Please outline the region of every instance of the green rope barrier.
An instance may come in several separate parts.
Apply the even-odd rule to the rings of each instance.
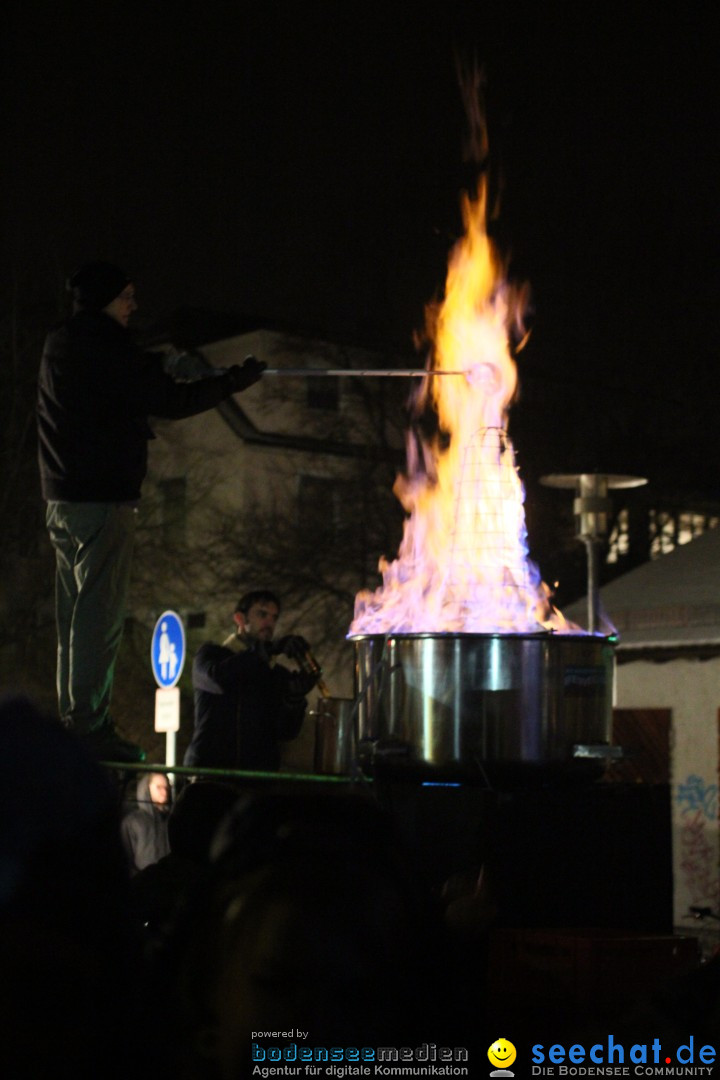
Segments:
[[[204,768],[176,765],[171,766],[158,763],[124,763],[101,760],[100,764],[107,768],[127,772],[145,772],[191,776],[205,776],[218,778],[279,780],[339,784],[356,783],[360,778],[362,782],[373,782],[363,774],[355,776],[328,774],[258,771],[235,769]]]

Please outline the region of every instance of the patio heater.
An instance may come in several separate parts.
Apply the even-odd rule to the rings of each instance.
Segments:
[[[576,535],[585,545],[587,554],[587,575],[588,633],[597,633],[599,618],[599,563],[601,550],[606,541],[609,530],[609,519],[612,503],[608,493],[612,490],[640,487],[648,483],[646,478],[628,475],[619,475],[594,472],[595,473],[552,474],[541,477],[540,481],[544,486],[575,491],[573,507],[575,517]]]

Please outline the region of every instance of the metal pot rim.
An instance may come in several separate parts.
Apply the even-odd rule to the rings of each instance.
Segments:
[[[347,635],[347,641],[360,642],[377,639],[391,640],[395,639],[410,640],[435,639],[442,640],[550,640],[554,639],[571,640],[594,640],[614,643],[618,637],[613,634],[594,634],[583,631],[578,632],[566,631],[543,630],[538,632],[528,631],[515,632],[511,631],[467,632],[438,631],[418,632],[399,632],[356,634]]]

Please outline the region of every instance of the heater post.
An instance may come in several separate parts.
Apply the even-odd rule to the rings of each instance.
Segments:
[[[587,631],[592,634],[598,632],[599,620],[599,570],[600,552],[603,544],[602,540],[584,536],[582,538],[586,546],[587,560]]]
[[[577,483],[575,500],[573,506],[577,535],[585,544],[587,556],[587,589],[588,631],[594,634],[598,629],[599,607],[599,569],[600,553],[609,531],[609,521],[612,505],[608,495],[608,476],[601,474],[581,474]]]

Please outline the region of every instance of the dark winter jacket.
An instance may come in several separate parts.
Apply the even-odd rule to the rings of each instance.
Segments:
[[[167,855],[170,850],[168,838],[168,819],[169,807],[163,808],[156,806],[151,799],[149,789],[152,773],[145,773],[138,779],[136,792],[137,808],[124,815],[121,824],[121,836],[132,874],[136,873]]]
[[[281,753],[279,741],[293,739],[300,733],[306,707],[306,699],[293,690],[293,673],[282,665],[269,663],[263,654],[233,635],[222,645],[209,642],[201,646],[194,659],[192,674],[195,703],[195,722],[193,736],[184,758],[185,765],[190,766],[275,771],[279,768]]]
[[[137,502],[147,465],[147,441],[154,436],[148,424],[148,417],[184,418],[216,406],[236,390],[240,368],[236,366],[219,375],[187,383],[177,382],[163,371],[161,356],[141,351],[123,326],[103,312],[80,311],[50,332],[45,341],[39,375],[37,410],[41,483],[44,499],[76,502]]]

